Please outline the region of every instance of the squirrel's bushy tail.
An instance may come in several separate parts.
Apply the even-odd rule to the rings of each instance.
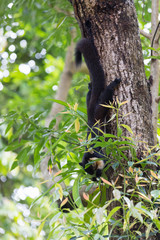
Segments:
[[[77,45],[75,51],[75,58],[76,66],[78,66],[81,64],[82,60],[82,54],[83,54],[87,67],[88,67],[92,83],[96,85],[96,86],[100,85],[98,86],[104,87],[105,80],[104,73],[104,72],[101,65],[99,61],[99,57],[96,49],[94,45],[89,39],[83,38],[77,43]],[[95,86],[91,86],[93,87]]]

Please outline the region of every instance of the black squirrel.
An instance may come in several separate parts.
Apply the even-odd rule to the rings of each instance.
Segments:
[[[109,109],[100,105],[102,104],[108,104],[113,102],[114,89],[118,86],[122,79],[116,79],[107,86],[105,86],[105,78],[103,69],[100,63],[97,51],[95,47],[91,41],[83,37],[77,44],[75,51],[75,58],[76,66],[80,65],[82,61],[82,54],[83,54],[86,64],[89,70],[91,82],[89,84],[89,90],[87,96],[87,107],[88,123],[87,140],[90,133],[92,138],[96,137],[97,135],[101,135],[101,133],[98,129],[103,125],[105,118],[107,122],[110,118],[109,113]],[[87,149],[83,156],[82,162],[79,163],[84,169],[88,173],[92,175],[96,172],[96,177],[101,177],[102,171],[105,167],[106,163],[106,158],[103,152],[101,147],[94,148],[93,145],[93,149],[90,153]],[[89,164],[90,161],[93,164]]]

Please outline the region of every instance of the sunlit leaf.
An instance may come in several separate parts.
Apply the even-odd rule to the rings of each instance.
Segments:
[[[18,161],[14,161],[12,164],[10,171],[11,170],[12,171],[14,169],[18,166]]]
[[[62,184],[56,183],[55,186],[55,188],[58,188],[58,192],[60,196],[61,202],[63,198],[63,189],[61,185]]]
[[[66,107],[68,107],[68,104],[65,102],[61,100],[53,99],[49,99],[52,101],[57,103]]]
[[[154,172],[151,170],[150,169],[151,174],[154,178],[158,179],[158,177],[155,172]]]
[[[57,24],[56,28],[58,29],[64,22],[67,16],[63,17],[62,17]]]
[[[159,198],[160,198],[160,190],[152,190],[151,192],[151,196],[156,199]]]
[[[75,129],[76,133],[78,133],[80,128],[80,123],[78,117],[75,121]]]
[[[38,228],[37,236],[39,236],[44,226],[45,222],[46,221],[42,222]]]
[[[113,186],[109,181],[101,177],[101,180],[108,185]]]
[[[74,111],[77,111],[78,107],[78,103],[75,103],[74,107]]]
[[[129,131],[133,136],[133,131],[132,130],[128,125],[122,124],[120,125]]]
[[[109,212],[109,213],[106,219],[106,222],[108,222],[111,218],[113,215],[114,214],[122,207],[118,206],[114,208]]]
[[[129,170],[129,172],[133,173],[133,169],[130,165]]]
[[[100,208],[97,209],[96,214],[96,220],[99,225],[103,223],[104,209],[100,207]]]
[[[13,120],[9,122],[7,127],[5,131],[5,134],[7,134],[10,129],[13,128],[14,120]]]
[[[129,102],[128,99],[127,101],[121,102],[120,105],[121,106]]]
[[[150,202],[152,201],[147,197],[147,196],[140,192],[137,193],[140,195],[141,199],[142,198]]]
[[[87,202],[89,199],[89,198],[88,194],[84,193],[83,192],[83,197]]]
[[[115,107],[110,105],[100,104],[102,106],[108,108],[115,109]]]
[[[133,216],[134,217],[138,219],[142,224],[143,222],[143,218],[141,214],[135,207],[131,207],[130,210]]]
[[[62,170],[58,171],[54,176],[55,177],[61,174],[62,172]]]
[[[125,200],[127,204],[129,209],[131,208],[132,204],[132,203],[129,198],[124,196],[124,200]]]
[[[114,189],[113,192],[114,197],[118,200],[121,198],[121,194],[119,190],[118,189]]]
[[[61,209],[68,201],[68,197],[66,197],[62,202],[60,206]]]
[[[156,225],[159,231],[160,231],[160,221],[157,219],[153,219],[153,221]]]
[[[118,137],[112,134],[104,133],[104,137],[109,138],[116,138]]]
[[[29,147],[27,147],[21,150],[17,156],[16,158],[20,163],[24,162],[22,163],[26,163],[29,158],[29,153],[31,149],[30,145]]]

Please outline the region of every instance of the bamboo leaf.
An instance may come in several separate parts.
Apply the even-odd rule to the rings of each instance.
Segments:
[[[58,192],[60,197],[61,202],[63,198],[63,191],[62,186],[58,183],[56,183],[55,186],[55,188],[58,188]]]
[[[120,107],[121,106],[129,102],[128,100],[125,101],[120,103]]]
[[[74,111],[77,111],[78,107],[78,103],[75,103],[74,107]]]
[[[110,220],[114,213],[115,213],[122,207],[118,206],[114,208],[113,208],[108,215],[106,219],[106,223],[107,222]]]
[[[132,130],[128,125],[122,124],[120,125],[129,131],[133,136],[133,131]]]
[[[154,172],[151,170],[150,169],[151,174],[154,178],[158,179],[158,177],[155,172]]]
[[[14,169],[18,166],[18,161],[14,161],[12,164],[10,171],[11,170],[12,171]]]
[[[110,105],[100,104],[102,106],[108,108],[115,109],[115,107]]]
[[[79,193],[79,178],[76,178],[74,182],[72,190],[73,198],[75,203],[79,208],[83,208],[83,207]]]
[[[80,128],[80,123],[78,117],[75,121],[75,129],[76,133],[78,133]]]
[[[21,150],[16,158],[20,163],[23,162],[23,163],[27,162],[27,161],[29,158],[29,153],[31,149],[30,145],[29,147],[27,147]]]
[[[151,196],[156,199],[159,198],[160,198],[160,190],[154,190],[152,191],[151,192]]]
[[[83,193],[83,198],[87,201],[89,201],[89,195],[85,193]]]
[[[160,229],[160,221],[157,219],[153,219],[153,221],[156,225],[158,229],[159,231]]]
[[[68,201],[68,197],[64,199],[61,204],[60,207],[61,209]]]
[[[104,183],[113,187],[113,185],[107,180],[101,177],[101,179]]]
[[[45,222],[46,221],[42,222],[38,228],[37,236],[39,236],[44,226]]]
[[[119,190],[118,189],[114,189],[113,192],[114,197],[118,200],[121,198],[121,194]]]
[[[48,99],[54,102],[64,106],[68,108],[68,104],[65,102],[60,100],[54,99]]]

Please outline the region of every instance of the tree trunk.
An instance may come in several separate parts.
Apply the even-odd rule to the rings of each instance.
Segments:
[[[158,95],[159,87],[159,59],[153,59],[155,58],[151,59],[151,75],[153,79],[153,82],[151,86],[152,100],[152,119],[154,135],[154,142],[156,145],[157,141],[157,128],[158,110],[158,106],[159,100],[157,99]],[[157,34],[155,35],[155,39],[153,39],[154,37],[155,32],[158,25],[159,6],[159,0],[155,0],[153,1],[152,2],[152,19],[151,17],[152,26],[151,39],[152,39],[151,43],[153,48],[158,49],[159,45],[160,32],[159,28]],[[154,51],[151,51],[153,56],[158,56],[158,53]]]
[[[119,126],[122,123],[131,127],[134,134],[133,137],[137,146],[137,153],[139,157],[143,157],[146,147],[155,145],[154,144],[152,121],[151,99],[150,90],[148,86],[145,74],[141,44],[136,13],[133,0],[126,1],[122,0],[103,1],[101,0],[97,1],[93,0],[73,0],[72,4],[74,8],[74,12],[80,26],[82,36],[89,39],[94,42],[98,52],[101,64],[104,70],[106,78],[106,86],[117,77],[123,79],[118,90],[115,95],[117,95],[119,101],[122,102],[127,100],[128,102],[121,107],[119,113]],[[114,121],[111,124],[110,132],[115,135],[117,127]],[[111,179],[114,180],[121,171],[122,173],[122,168],[110,175]],[[127,129],[123,128],[123,136],[131,136],[131,133]],[[107,194],[108,200],[112,198],[111,190],[109,188]],[[121,235],[117,228],[112,233],[115,235]],[[120,184],[123,185],[122,179]],[[153,236],[152,239],[156,239]]]
[[[135,136],[135,140],[139,141],[143,140],[143,143],[138,141],[138,148],[141,153],[144,148],[144,142],[146,142],[146,145],[153,145],[153,130],[151,122],[151,99],[145,75],[143,58],[136,13],[133,1],[132,0],[126,1],[121,0],[109,1],[100,1],[88,0],[86,1],[81,0],[73,2],[73,4],[76,17],[80,25],[82,36],[93,40],[98,52],[106,77],[106,86],[117,77],[123,79],[117,95],[120,102],[129,101],[120,110],[119,114],[123,116],[123,124],[130,126]],[[111,133],[115,133],[116,126],[112,125]],[[123,135],[128,136],[129,132],[124,129]]]

